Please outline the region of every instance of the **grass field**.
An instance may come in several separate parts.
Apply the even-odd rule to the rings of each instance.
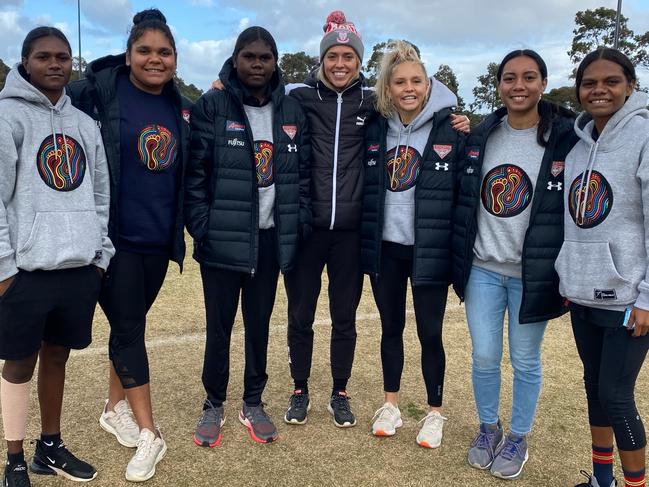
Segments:
[[[146,484],[152,486],[221,486],[256,485],[309,486],[332,485],[374,486],[496,486],[505,483],[466,465],[465,453],[476,431],[477,422],[470,381],[470,344],[463,311],[454,295],[449,298],[444,334],[447,359],[445,402],[446,427],[442,447],[432,451],[416,445],[417,422],[425,412],[425,392],[419,364],[419,346],[411,312],[406,330],[406,360],[400,401],[405,424],[392,439],[377,439],[369,433],[372,414],[382,403],[382,385],[379,353],[380,323],[367,281],[357,316],[358,340],[354,368],[349,390],[358,426],[343,430],[334,427],[326,408],[330,387],[328,306],[324,295],[318,309],[314,358],[310,386],[313,405],[306,426],[288,426],[281,420],[292,388],[287,364],[285,296],[281,279],[271,326],[268,373],[270,377],[264,398],[281,434],[279,442],[268,445],[254,444],[236,418],[242,392],[243,354],[243,330],[239,316],[233,333],[231,376],[222,445],[213,449],[198,448],[190,439],[205,396],[200,379],[204,344],[204,315],[200,280],[195,263],[188,258],[185,274],[179,275],[176,267],[171,267],[165,286],[148,319],[148,339],[155,416],[170,448],[165,459],[158,465],[156,476]],[[517,486],[573,486],[580,480],[579,469],[590,469],[590,449],[580,365],[567,318],[551,322],[544,343],[544,384],[534,430],[529,439],[531,457]],[[99,427],[98,420],[107,392],[107,323],[100,311],[95,320],[93,345],[86,350],[74,353],[69,362],[64,411],[63,437],[70,448],[97,467],[99,474],[92,486],[125,486],[124,469],[134,451],[122,447]],[[501,419],[508,425],[511,400],[511,369],[504,366]],[[648,375],[644,369],[637,385],[639,409],[649,418]],[[28,437],[35,438],[40,434],[36,397],[33,391]],[[69,481],[31,475],[34,486],[72,485]],[[26,444],[27,457],[31,457],[34,446]]]

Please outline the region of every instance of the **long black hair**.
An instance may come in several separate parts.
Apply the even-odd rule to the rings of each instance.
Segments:
[[[63,32],[55,27],[46,26],[42,26],[33,29],[28,33],[23,42],[21,52],[21,57],[24,59],[28,58],[33,50],[33,44],[39,39],[52,36],[61,40],[67,47],[71,56],[72,53],[71,47],[67,38]]]
[[[600,48],[587,54],[581,62],[576,72],[576,92],[577,100],[581,103],[579,94],[579,90],[582,82],[584,73],[588,66],[597,60],[602,59],[616,63],[620,66],[627,80],[631,84],[636,83],[637,79],[634,65],[626,55],[620,51],[612,48]]]
[[[159,9],[152,8],[137,13],[133,18],[133,25],[130,31],[127,41],[127,52],[131,50],[133,44],[148,30],[156,30],[162,32],[166,37],[170,43],[176,56],[177,52],[174,36],[166,22],[166,18]]]
[[[543,100],[539,100],[537,107],[538,113],[540,118],[537,129],[537,143],[545,148],[548,142],[545,137],[546,132],[551,129],[553,121],[559,114],[574,117],[573,112],[548,101]],[[497,72],[497,80],[500,84],[505,65],[511,60],[517,57],[525,56],[533,60],[536,64],[543,80],[546,80],[548,75],[547,65],[543,59],[536,51],[529,49],[513,50],[504,57],[499,66]]]
[[[241,50],[251,43],[260,40],[268,45],[275,59],[275,63],[278,64],[278,51],[276,43],[272,35],[265,28],[258,26],[253,26],[246,29],[240,33],[236,41],[232,57],[234,61]]]

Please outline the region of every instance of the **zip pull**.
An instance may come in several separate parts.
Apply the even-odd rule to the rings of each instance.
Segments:
[[[343,100],[342,96],[342,93],[337,93],[337,104],[341,105]]]
[[[254,278],[255,274],[256,271],[254,267],[252,267],[250,272],[251,278]]]

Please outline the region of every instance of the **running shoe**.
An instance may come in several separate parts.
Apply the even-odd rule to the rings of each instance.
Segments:
[[[30,470],[34,473],[42,475],[58,475],[74,481],[79,481],[83,482],[92,480],[96,477],[97,473],[96,469],[89,464],[79,459],[68,450],[61,440],[58,446],[51,445],[47,445],[41,440],[36,440],[36,447],[33,459],[30,464]]]
[[[372,427],[372,432],[374,436],[387,437],[393,436],[396,432],[396,428],[402,427],[403,424],[400,411],[398,407],[387,402],[376,411],[373,418],[374,420]]]
[[[210,400],[206,399],[204,404],[204,408],[197,424],[193,437],[194,443],[198,445],[211,448],[221,444],[222,436],[221,429],[225,421],[224,406],[215,407]]]
[[[516,479],[521,473],[523,468],[529,457],[526,438],[523,436],[517,436],[510,433],[497,451],[490,469],[492,475],[502,479]]]
[[[129,462],[127,466],[125,476],[127,480],[135,482],[142,482],[148,480],[155,474],[156,466],[166,454],[167,446],[158,429],[157,431],[158,435],[144,427],[140,432],[139,438],[137,444],[137,449],[135,454]]]
[[[350,400],[346,393],[347,392],[339,391],[331,396],[330,402],[328,406],[328,410],[333,417],[333,421],[336,426],[342,428],[356,426],[356,419],[350,407]]]
[[[259,443],[270,443],[278,439],[278,433],[274,424],[264,409],[263,403],[257,406],[247,406],[244,401],[239,416],[239,421],[247,428],[250,435],[253,440]]]
[[[2,487],[31,487],[30,478],[29,480],[27,465],[23,460],[22,462],[18,462],[12,465],[8,464],[5,465]]]
[[[421,446],[427,448],[438,448],[441,444],[443,433],[444,422],[448,419],[441,415],[440,411],[432,410],[419,422],[423,424],[416,438],[416,442]]]
[[[136,448],[139,437],[140,431],[132,411],[126,400],[121,400],[117,403],[112,411],[107,410],[108,404],[108,400],[106,400],[105,406],[99,420],[100,427],[106,431],[114,435],[119,443],[125,447]]]
[[[574,487],[601,487],[596,477],[581,469],[580,473],[589,480],[584,483],[579,483]],[[617,482],[614,478],[609,486],[603,486],[606,487],[617,487]]]
[[[288,408],[284,416],[284,421],[288,424],[305,424],[307,421],[307,414],[310,409],[310,401],[308,393],[304,393],[301,389],[296,389],[290,398]]]
[[[503,441],[503,431],[499,421],[495,427],[491,427],[484,423],[480,424],[480,428],[469,449],[467,459],[469,465],[481,470],[485,470],[491,467],[496,451]]]

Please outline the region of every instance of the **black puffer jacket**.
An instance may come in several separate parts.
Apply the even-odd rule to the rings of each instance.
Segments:
[[[299,101],[308,119],[313,148],[311,166],[311,192],[314,226],[318,228],[349,230],[359,230],[363,180],[362,162],[363,158],[363,141],[365,125],[375,116],[373,91],[365,86],[362,74],[357,81],[340,93],[329,88],[322,81],[318,80],[314,71],[304,83],[289,85],[288,90],[291,96]]]
[[[111,185],[110,217],[109,222],[109,235],[112,241],[116,242],[119,233],[118,208],[120,176],[120,121],[119,104],[116,94],[117,76],[128,71],[124,54],[108,56],[95,60],[88,65],[84,79],[72,82],[67,88],[67,92],[75,106],[90,116],[99,123],[108,161]],[[189,158],[189,118],[192,102],[181,96],[172,79],[164,88],[163,92],[172,102],[176,109],[177,124],[180,131],[181,179],[177,206],[174,237],[172,248],[171,259],[182,267],[185,251],[183,215],[183,180],[186,164]]]
[[[463,154],[463,136],[451,128],[450,121],[451,109],[439,110],[433,117],[433,125],[427,142],[415,188],[415,237],[412,276],[412,285],[434,285],[449,286],[451,278],[451,238],[458,166]],[[370,124],[366,132],[364,164],[365,173],[361,230],[361,257],[363,272],[375,276],[379,269],[384,217],[386,182],[386,138],[388,127],[386,118],[380,117]],[[442,158],[433,148],[434,143],[452,147],[450,152]]]
[[[545,150],[534,191],[529,224],[525,237],[522,252],[522,271],[523,293],[519,317],[519,323],[531,323],[545,321],[559,316],[566,311],[558,291],[559,278],[554,269],[554,263],[563,242],[563,197],[564,193],[563,164],[566,156],[578,139],[573,131],[574,113],[558,107],[552,108],[549,102],[541,101],[542,109],[557,110]],[[477,127],[467,140],[464,160],[460,177],[460,185],[453,232],[453,286],[460,299],[464,299],[465,287],[468,280],[474,256],[473,248],[477,233],[477,213],[480,202],[481,172],[486,143],[492,131],[499,125],[506,114],[506,108],[500,108]]]
[[[257,266],[258,247],[259,205],[253,134],[243,106],[243,94],[230,58],[224,65],[219,77],[225,89],[208,92],[197,101],[192,112],[191,158],[187,169],[186,180],[185,215],[187,228],[194,240],[194,259],[207,266],[254,274]],[[300,236],[309,232],[311,220],[309,189],[309,161],[311,150],[309,133],[305,116],[297,101],[286,96],[277,70],[271,81],[273,110],[273,153],[275,190],[274,220],[278,241],[278,262],[283,273],[292,268]]]

